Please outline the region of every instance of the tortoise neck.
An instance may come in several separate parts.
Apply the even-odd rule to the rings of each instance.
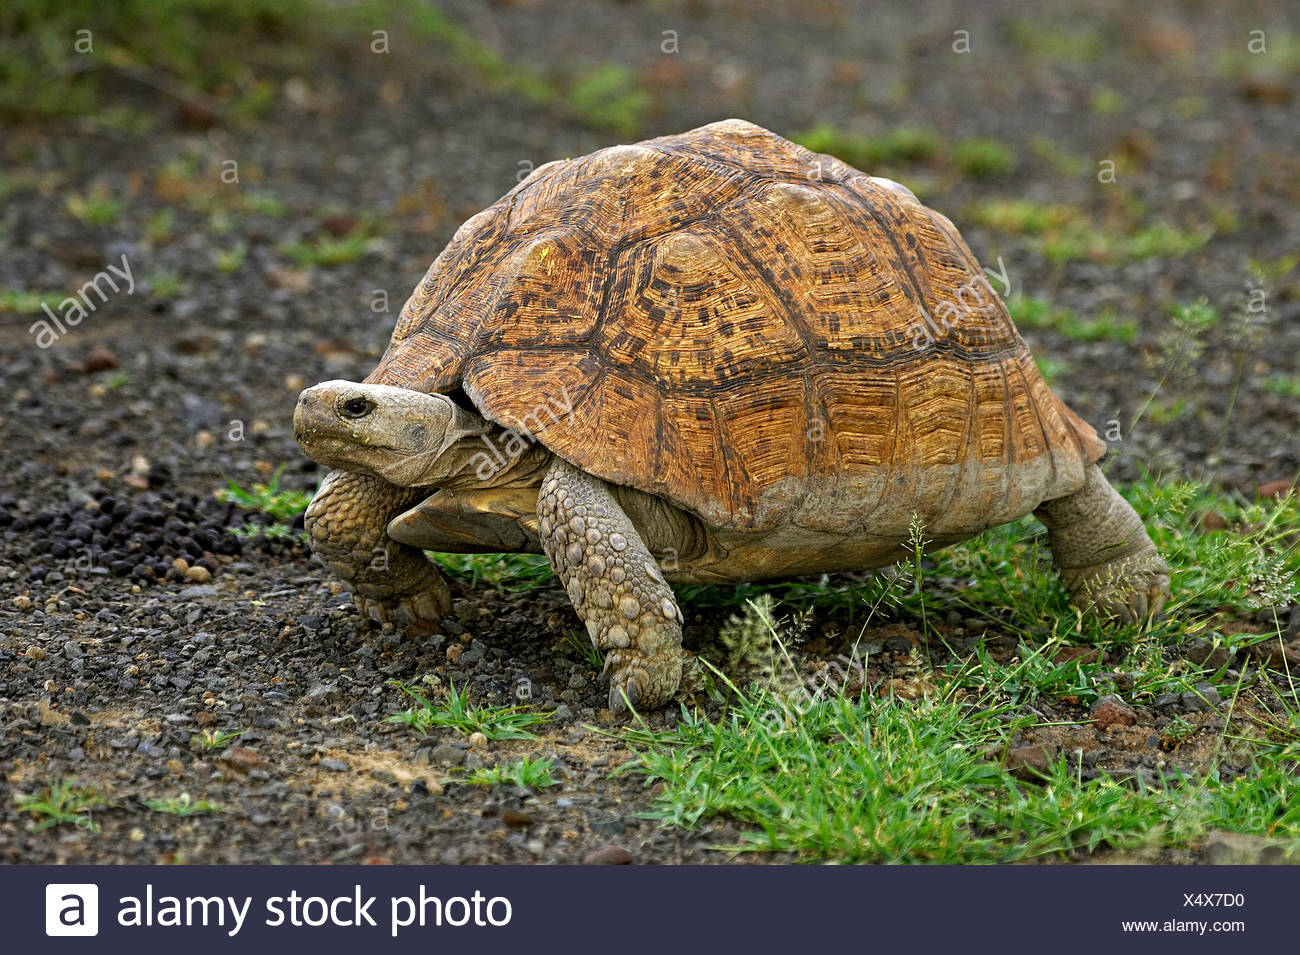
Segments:
[[[440,482],[440,486],[458,490],[493,487],[524,487],[538,485],[552,458],[552,453],[538,442],[513,430],[494,425],[484,433],[457,442],[440,457],[448,464],[449,481]]]

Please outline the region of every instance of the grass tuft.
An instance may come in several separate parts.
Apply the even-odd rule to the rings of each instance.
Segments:
[[[440,567],[450,574],[465,580],[471,587],[484,583],[506,592],[521,592],[547,585],[554,576],[548,559],[544,555],[507,553],[497,554],[470,554],[426,552]]]
[[[232,811],[227,808],[203,798],[193,800],[189,793],[182,793],[177,797],[162,799],[150,799],[144,801],[147,808],[156,812],[184,817],[198,814],[211,813],[223,813]]]
[[[79,828],[97,832],[99,828],[87,811],[111,805],[108,800],[91,787],[80,786],[70,781],[64,780],[47,786],[40,794],[34,796],[20,795],[15,796],[19,811],[26,812],[32,815],[33,821],[30,827],[34,833],[59,825],[69,823]]]
[[[310,503],[312,495],[306,491],[280,490],[279,483],[286,465],[281,465],[267,484],[254,484],[250,490],[230,480],[226,489],[215,492],[219,499],[233,502],[241,507],[266,514],[280,521],[289,521],[305,510]]]
[[[467,735],[480,731],[488,740],[516,740],[537,738],[528,728],[549,722],[550,718],[547,714],[529,710],[523,706],[474,705],[469,702],[468,690],[457,690],[453,684],[449,684],[445,702],[436,706],[417,689],[393,680],[390,684],[415,701],[416,706],[386,718],[386,722],[409,726],[425,736],[435,727],[449,727]]]
[[[974,178],[991,178],[1001,176],[1011,171],[1015,164],[1014,156],[1009,148],[996,140],[985,138],[973,138],[957,142],[953,148],[952,158],[955,166],[966,176]]]
[[[554,762],[548,758],[531,759],[526,757],[517,762],[482,768],[469,772],[461,781],[467,784],[488,786],[511,785],[523,788],[538,789],[560,784],[552,775],[555,769]]]

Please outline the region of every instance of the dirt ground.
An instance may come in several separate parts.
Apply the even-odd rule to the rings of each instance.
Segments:
[[[450,18],[520,68],[548,78],[610,60],[629,66],[650,99],[637,135],[596,128],[586,117],[486,83],[439,47],[319,59],[314,69],[278,85],[269,118],[196,131],[172,121],[173,102],[136,88],[121,95],[160,119],[148,134],[86,119],[7,126],[0,147],[6,175],[21,178],[0,213],[0,288],[74,289],[126,255],[135,292],[110,296],[48,348],[36,347],[30,314],[0,314],[0,438],[8,458],[0,506],[0,862],[573,863],[621,847],[638,863],[726,862],[739,831],[722,823],[692,834],[639,819],[652,795],[635,774],[610,774],[629,754],[623,744],[586,727],[612,725],[600,677],[570,638],[583,630],[558,585],[520,593],[454,580],[455,610],[437,634],[413,640],[363,627],[347,596],[291,537],[231,534],[256,517],[212,498],[215,489],[264,481],[283,464],[282,487],[312,491],[321,474],[294,443],[290,422],[297,391],[319,379],[364,377],[384,347],[402,302],[459,222],[512,187],[520,170],[626,139],[677,131],[734,114],[788,135],[823,122],[869,134],[917,124],[938,130],[942,144],[980,135],[1008,145],[1017,165],[993,180],[964,175],[946,160],[916,164],[926,203],[950,216],[986,265],[1003,258],[1016,292],[1092,315],[1111,307],[1138,324],[1134,342],[1082,341],[1050,329],[1023,330],[1038,356],[1057,363],[1057,392],[1100,431],[1121,422],[1111,475],[1129,481],[1146,469],[1208,479],[1246,493],[1300,471],[1300,398],[1265,383],[1300,376],[1300,271],[1268,280],[1268,310],[1255,329],[1225,319],[1173,370],[1159,361],[1170,327],[1167,305],[1205,297],[1230,318],[1260,285],[1248,267],[1300,249],[1297,74],[1232,74],[1220,51],[1246,50],[1250,28],[1283,29],[1281,5],[981,4],[976,15],[955,4],[517,2],[486,5],[446,3]],[[1101,222],[1138,219],[1215,232],[1199,252],[1129,261],[1051,261],[1032,239],[964,223],[963,210],[988,195],[1081,207]],[[556,717],[537,740],[472,748],[450,731],[421,738],[382,719],[408,704],[389,682],[468,686],[478,700],[507,703],[520,692]],[[1153,728],[1159,716],[1214,721],[1195,700],[1167,700],[1122,732],[1088,731],[1089,770],[1149,771],[1171,756]],[[114,805],[93,811],[100,833],[67,827],[31,833],[12,796],[67,777],[98,788]],[[554,757],[564,784],[535,793],[445,783],[450,768],[523,755]],[[298,265],[291,245],[362,230],[365,252],[341,264]],[[877,680],[906,672],[915,629],[904,619],[868,636],[882,644]],[[230,812],[177,818],[148,813],[142,801],[185,793],[224,805]],[[97,225],[69,213],[69,198],[101,189],[125,202],[115,221]],[[955,617],[946,626],[1006,654],[1016,646],[993,622]],[[706,645],[726,612],[687,608],[687,646]],[[851,622],[830,614],[811,623],[830,655]],[[1022,22],[1052,23],[1053,47],[1023,43]],[[243,731],[231,745],[206,750],[194,737]],[[1025,743],[1082,748],[1062,730]],[[1154,393],[1163,412],[1127,426]],[[1118,184],[1098,182],[1099,163],[1117,162]],[[968,31],[970,52],[955,51],[957,31]],[[273,195],[283,212],[247,198]],[[233,160],[239,183],[221,181]]]

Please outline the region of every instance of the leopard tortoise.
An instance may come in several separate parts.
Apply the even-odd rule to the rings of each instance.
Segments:
[[[720,583],[883,566],[905,557],[910,525],[918,517],[933,549],[1033,512],[1046,525],[1053,558],[1076,606],[1096,616],[1138,620],[1160,609],[1169,575],[1137,515],[1098,470],[1106,444],[1049,389],[1002,303],[954,226],[899,185],[806,150],[747,121],[728,120],[683,133],[549,163],[460,227],[404,306],[385,355],[363,384],[334,379],[302,391],[294,416],[295,435],[308,455],[331,470],[305,515],[312,548],[373,619],[433,624],[450,606],[448,586],[423,551],[546,553],[595,645],[606,652],[610,708],[662,706],[680,684],[682,615],[668,581]]]

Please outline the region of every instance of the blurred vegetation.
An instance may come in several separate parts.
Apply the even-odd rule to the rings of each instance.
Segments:
[[[586,125],[632,138],[640,134],[653,101],[636,74],[620,64],[596,62],[556,78],[512,63],[448,17],[436,4],[378,0],[332,3],[315,0],[121,0],[106,4],[85,0],[7,0],[0,8],[0,117],[36,118],[60,115],[93,115],[101,122],[143,135],[156,119],[143,110],[116,105],[119,93],[132,89],[172,101],[191,124],[201,128],[225,119],[243,123],[266,115],[274,104],[280,80],[320,69],[322,59],[368,54],[376,42],[395,56],[431,44],[446,50],[440,58],[455,65],[474,83],[558,109]]]
[[[933,158],[939,151],[940,137],[935,130],[919,127],[900,127],[875,136],[870,136],[848,132],[827,123],[823,123],[791,136],[792,140],[814,152],[830,154],[864,171],[870,172],[874,166],[891,163],[926,161]]]
[[[88,114],[101,109],[105,102],[106,74],[183,98],[200,94],[220,94],[224,100],[259,95],[256,70],[301,68],[317,32],[319,7],[307,0],[117,0],[111,3],[82,0],[8,0],[0,8],[0,113],[8,115]]]
[[[998,141],[988,138],[978,137],[960,141],[953,146],[953,164],[965,175],[972,178],[987,178],[1000,176],[1012,170],[1015,164],[1014,158],[1009,148]]]

